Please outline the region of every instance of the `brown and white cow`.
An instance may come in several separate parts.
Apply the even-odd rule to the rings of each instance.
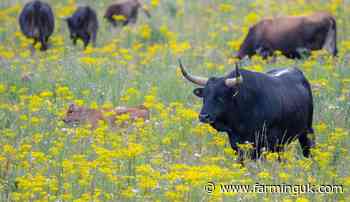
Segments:
[[[265,58],[272,55],[275,51],[279,51],[288,58],[301,58],[304,53],[308,54],[312,51],[316,50],[325,49],[335,57],[337,54],[337,35],[336,20],[331,14],[323,12],[319,12],[306,16],[296,16],[280,17],[272,19],[264,19],[251,27],[236,56],[241,59],[247,56],[250,57],[256,54],[258,54]]]

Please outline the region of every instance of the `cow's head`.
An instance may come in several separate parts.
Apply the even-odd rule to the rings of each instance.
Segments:
[[[197,96],[203,99],[203,106],[199,115],[199,120],[204,123],[214,123],[228,111],[229,107],[238,91],[238,84],[243,81],[242,77],[239,73],[238,67],[236,66],[236,78],[222,77],[216,77],[206,78],[192,75],[187,72],[179,59],[179,63],[183,76],[189,81],[202,87],[194,89],[193,93]]]

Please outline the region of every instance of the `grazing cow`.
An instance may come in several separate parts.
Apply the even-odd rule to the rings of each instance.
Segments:
[[[308,133],[313,134],[312,122],[313,116],[313,101],[311,89],[309,83],[300,70],[296,68],[280,69],[271,70],[266,73],[261,73],[240,69],[236,65],[236,70],[223,77],[216,77],[206,78],[190,75],[179,62],[182,73],[185,78],[193,83],[203,87],[194,90],[194,94],[203,99],[203,106],[199,115],[199,121],[209,124],[218,131],[227,133],[232,148],[239,153],[239,160],[242,160],[243,157],[238,145],[248,142],[253,144],[254,152],[251,157],[255,159],[259,157],[263,149],[274,152],[278,152],[283,151],[283,145],[290,143],[293,139],[298,138],[305,157],[309,157],[310,153],[310,148],[315,144],[313,138],[308,137]]]
[[[113,26],[118,26],[120,22],[124,27],[130,23],[134,24],[137,20],[138,13],[138,9],[140,8],[144,11],[147,16],[147,17],[151,17],[150,13],[143,7],[139,1],[140,0],[123,0],[125,1],[120,1],[116,3],[111,5],[108,7],[104,16]],[[126,19],[117,20],[112,16],[122,16]]]
[[[20,14],[19,18],[19,22],[21,30],[24,35],[29,38],[33,38],[34,40],[33,47],[39,41],[41,44],[41,50],[43,51],[47,50],[49,37],[50,37],[54,30],[54,16],[51,7],[46,3],[39,1],[33,1],[26,4]]]
[[[130,121],[134,121],[137,119],[149,120],[149,111],[146,107],[142,106],[132,107],[119,107],[112,109],[103,110],[86,108],[77,106],[72,103],[67,110],[66,115],[63,119],[64,122],[70,124],[82,124],[86,123],[90,124],[94,128],[98,128],[98,121],[104,121],[108,123],[114,127],[116,120],[118,120],[118,116],[124,115],[128,113]]]
[[[91,40],[94,47],[96,45],[96,41],[98,26],[98,22],[96,13],[93,9],[88,6],[83,6],[85,7],[80,7],[76,10],[72,16],[66,19],[70,33],[70,37],[73,41],[73,44],[76,45],[76,42],[78,38],[82,39],[84,43],[84,47],[86,48]]]
[[[250,28],[246,37],[241,45],[237,55],[240,60],[246,56],[250,57],[256,54],[260,55],[265,59],[276,51],[280,51],[284,55],[289,58],[296,58],[300,59],[304,54],[308,55],[310,51],[323,49],[324,48],[334,56],[337,56],[337,36],[336,21],[334,17],[327,13],[320,12],[307,16],[297,16],[281,17],[273,19],[265,19],[259,22]]]

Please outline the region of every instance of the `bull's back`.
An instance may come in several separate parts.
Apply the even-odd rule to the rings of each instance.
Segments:
[[[280,18],[263,20],[260,26],[263,31],[262,38],[261,40],[266,42],[268,46],[273,49],[281,50],[288,49],[292,47],[301,45],[302,43],[303,21],[303,17],[293,16],[291,17],[282,17]]]
[[[311,46],[306,48],[310,48],[314,50],[321,49],[329,27],[331,22],[335,21],[332,15],[324,12],[318,12],[313,14],[305,16],[294,16],[280,17],[272,19],[267,19],[263,20],[258,24],[259,28],[263,32],[262,36],[260,40],[266,42],[266,45],[275,50],[280,50],[283,52],[287,52],[296,50],[298,48],[306,46]],[[317,43],[316,45],[313,43]]]
[[[35,2],[30,2],[26,4],[20,14],[19,19],[20,26],[22,33],[28,37],[35,38],[39,38],[40,35],[50,36],[53,33],[54,29],[54,16],[51,7],[46,3],[39,2],[37,1],[33,1]]]
[[[54,15],[52,10],[50,6],[46,3],[43,3],[41,8],[40,9],[40,16],[42,29],[44,30],[44,34],[45,36],[49,36],[53,33],[55,25],[54,19]]]
[[[26,4],[20,14],[19,18],[19,22],[22,33],[28,37],[38,37],[39,33],[39,31],[35,25],[34,12],[33,2],[29,2],[31,3]]]
[[[136,1],[132,1],[134,0],[130,1],[124,1],[118,2],[110,6],[107,10],[105,14],[105,17],[112,18],[114,14],[115,15],[122,15],[126,17],[130,17],[129,16],[132,12],[133,9],[139,5],[140,4]]]
[[[309,82],[305,76],[302,71],[297,68],[283,68],[279,69],[272,69],[265,73],[270,77],[270,79],[275,81],[278,86],[280,86],[288,89],[287,93],[291,91],[300,90],[311,91]],[[301,89],[298,88],[300,87]]]
[[[73,14],[72,19],[74,19],[77,21],[76,24],[80,28],[88,28],[86,29],[90,32],[96,32],[96,31],[98,28],[98,21],[96,13],[93,9],[88,6],[84,6],[86,7],[79,7],[77,11]],[[80,24],[78,23],[79,21],[80,23]]]
[[[282,121],[286,130],[293,132],[312,131],[313,104],[313,100],[310,85],[308,81],[304,75],[299,69],[295,68],[290,68],[286,69],[276,69],[268,71],[267,74],[276,82],[278,91],[279,91],[282,105],[283,117],[281,117],[281,121]]]

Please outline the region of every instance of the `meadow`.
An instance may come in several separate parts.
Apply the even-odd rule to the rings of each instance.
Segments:
[[[347,24],[350,18],[350,2],[345,0],[282,0],[278,1],[264,0],[233,1],[225,0],[148,0],[144,3],[153,15],[149,20],[141,11],[136,25],[114,30],[102,17],[105,9],[111,1],[103,0],[96,1],[54,0],[49,1],[55,14],[56,22],[55,32],[50,39],[51,46],[47,52],[39,52],[39,46],[33,54],[29,49],[31,42],[21,34],[17,19],[25,0],[1,0],[0,5],[0,201],[209,201],[281,201],[285,202],[332,201],[349,201],[350,195],[350,46],[350,28]],[[241,68],[262,72],[270,69],[297,66],[302,70],[313,85],[314,105],[314,127],[317,146],[312,151],[313,157],[309,159],[303,157],[298,141],[287,146],[286,151],[282,154],[283,160],[279,162],[275,153],[264,153],[265,159],[256,161],[245,160],[245,167],[235,161],[237,155],[231,148],[226,134],[217,132],[209,126],[198,122],[198,113],[203,102],[191,93],[195,86],[183,79],[177,66],[177,59],[181,58],[188,70],[195,74],[206,76],[220,76],[234,69],[234,56],[250,26],[262,18],[289,15],[301,15],[321,10],[330,12],[337,18],[339,57],[333,58],[325,51],[314,52],[309,58],[302,60],[290,60],[280,55],[275,62],[265,61],[258,56],[246,61]],[[65,124],[62,119],[70,103],[95,108],[119,106],[131,106],[143,104],[151,110],[150,123],[136,122],[133,127],[110,130],[108,125],[101,123],[99,127],[93,130],[87,125],[72,127]],[[330,184],[343,185],[343,193],[223,193],[218,186],[210,195],[203,187],[209,182],[220,184],[312,184],[319,185]],[[79,4],[88,4],[97,10],[100,25],[96,48],[89,47],[84,51],[82,41],[76,46],[72,45],[64,18],[73,13]],[[242,145],[243,148],[249,149],[249,145]]]

